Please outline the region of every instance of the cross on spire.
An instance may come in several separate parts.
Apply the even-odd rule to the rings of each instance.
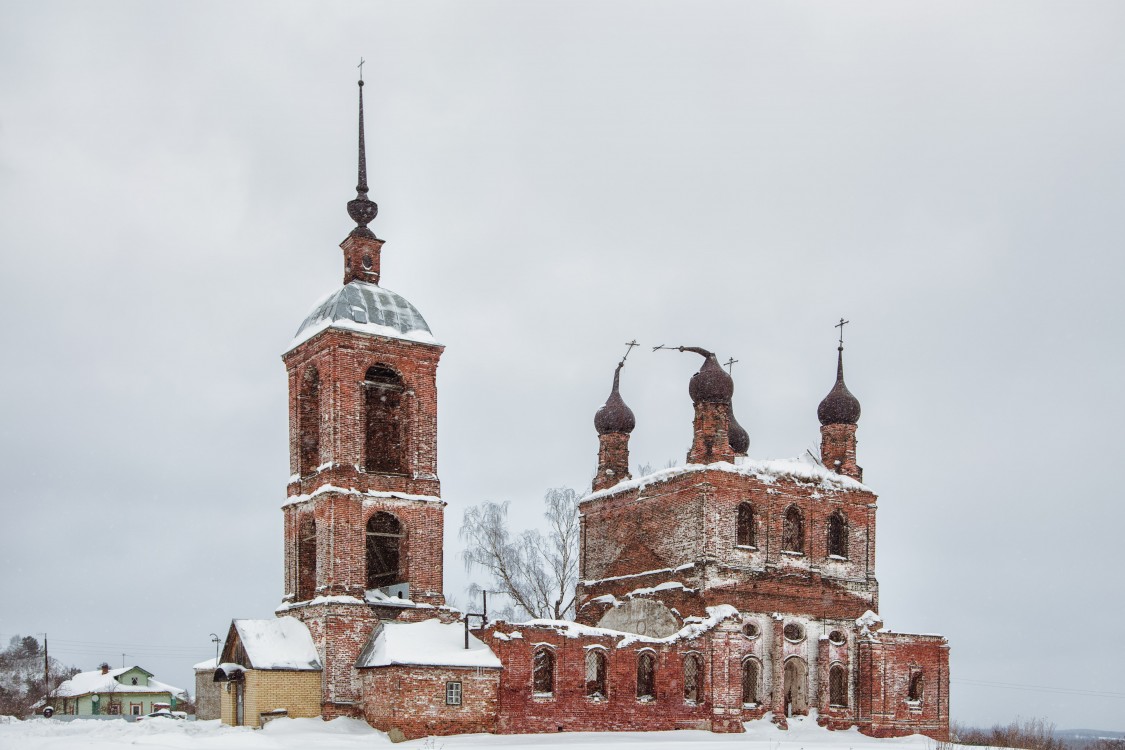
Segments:
[[[627,350],[621,361],[622,366],[631,352],[633,347],[639,346],[635,339],[626,343]]]
[[[732,357],[726,362],[722,364],[728,368],[728,374],[733,375],[733,364],[740,362]]]
[[[363,79],[363,65],[365,64],[365,60],[361,57],[358,65],[359,73],[359,80],[362,81]]]
[[[834,327],[840,328],[839,335],[839,349],[842,350],[843,348],[843,326],[851,322],[842,318]]]

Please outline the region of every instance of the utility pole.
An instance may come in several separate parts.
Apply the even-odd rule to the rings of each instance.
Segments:
[[[45,692],[44,701],[45,705],[49,700],[50,695],[49,682],[49,665],[48,648],[47,633],[44,633],[43,652],[44,650],[44,688]]]

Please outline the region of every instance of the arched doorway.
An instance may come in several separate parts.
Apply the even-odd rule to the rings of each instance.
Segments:
[[[784,673],[784,712],[786,716],[803,715],[808,714],[807,663],[801,657],[792,657],[785,662]]]

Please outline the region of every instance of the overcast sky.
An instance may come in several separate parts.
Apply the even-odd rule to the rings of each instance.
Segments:
[[[446,349],[439,372],[440,470],[446,507],[446,590],[465,603],[456,532],[465,507],[486,500],[511,500],[517,524],[535,524],[545,488],[589,485],[598,449],[592,422],[628,340],[640,341],[622,376],[622,394],[636,414],[633,464],[683,461],[692,436],[687,381],[699,358],[650,350],[651,345],[698,345],[737,359],[735,406],[756,458],[796,456],[819,442],[816,406],[834,382],[836,319],[847,317],[846,381],[862,403],[858,459],[879,499],[878,572],[886,627],[950,637],[954,720],[981,724],[1040,715],[1061,726],[1125,730],[1122,459],[1125,182],[1125,5],[1113,2],[430,3],[2,2],[0,8],[0,453],[5,521],[0,526],[0,635],[49,633],[56,656],[85,669],[124,659],[193,690],[191,664],[209,657],[233,617],[269,617],[282,596],[282,511],[288,473],[286,379],[279,356],[316,299],[339,285],[355,177],[355,63],[366,57],[370,194],[382,209],[372,228],[384,239],[383,283],[417,305]]]

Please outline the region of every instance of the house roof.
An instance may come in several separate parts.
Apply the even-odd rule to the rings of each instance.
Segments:
[[[234,620],[232,625],[241,643],[248,662],[247,668],[261,670],[298,670],[313,671],[323,669],[319,657],[307,626],[295,618],[287,616],[271,619],[248,619]]]
[[[463,622],[446,624],[435,618],[415,623],[403,623],[387,622],[377,628],[359,656],[356,666],[360,668],[402,665],[501,668],[501,662],[486,644],[470,634],[468,639],[469,649],[465,649],[465,627]]]
[[[55,697],[73,697],[97,693],[167,693],[171,695],[179,695],[185,693],[183,689],[151,679],[153,673],[136,666],[126,668],[112,669],[103,674],[101,669],[77,674],[62,683],[54,693]],[[150,678],[147,685],[135,685],[119,682],[116,678],[134,670],[142,672]]]

